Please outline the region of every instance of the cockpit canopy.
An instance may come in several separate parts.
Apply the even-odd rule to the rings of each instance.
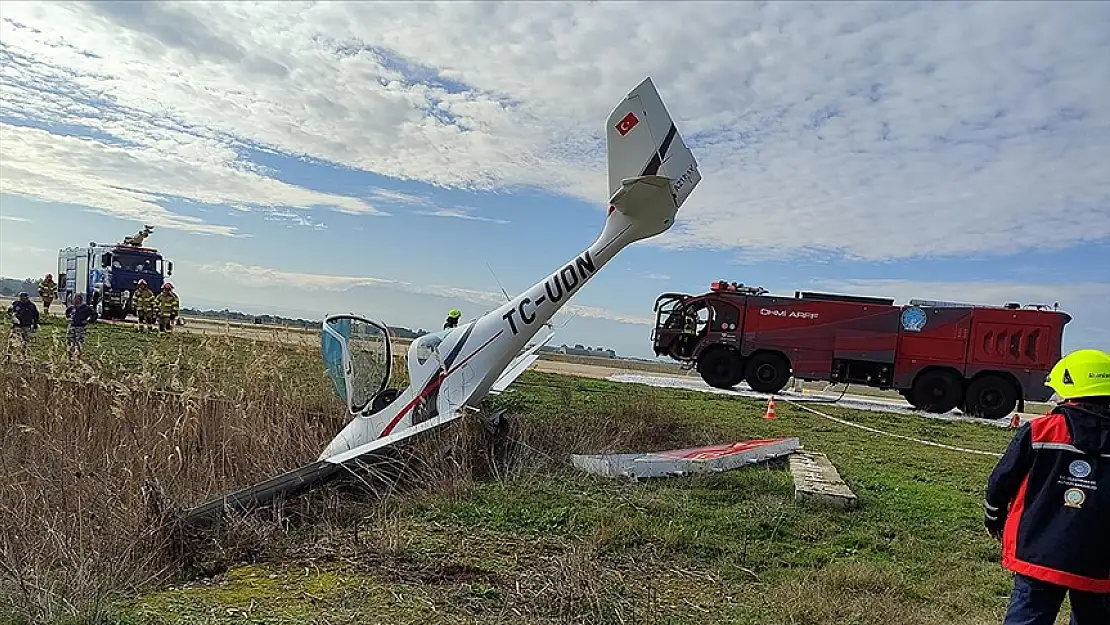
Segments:
[[[390,380],[393,354],[387,327],[382,324],[351,315],[332,315],[324,320],[321,336],[321,357],[338,395],[347,405],[352,415],[361,412],[384,389]]]

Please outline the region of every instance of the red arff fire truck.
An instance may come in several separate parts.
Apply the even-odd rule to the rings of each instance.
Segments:
[[[780,393],[792,376],[801,380],[859,384],[898,391],[913,407],[940,414],[957,408],[966,413],[995,420],[1024,407],[1024,401],[1046,401],[1053,393],[1042,382],[1062,353],[1062,332],[1072,316],[1046,306],[988,306],[917,300],[898,306],[890,299],[796,291],[794,298],[766,294],[766,289],[718,281],[703,295],[665,293],[655,301],[656,325],[652,335],[655,353],[695,367],[708,385],[728,389],[745,380],[755,392]]]

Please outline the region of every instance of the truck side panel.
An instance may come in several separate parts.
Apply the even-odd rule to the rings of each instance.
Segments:
[[[909,388],[920,371],[928,367],[942,367],[952,369],[961,375],[965,374],[972,315],[972,309],[968,307],[941,307],[937,308],[918,308],[924,315],[924,326],[916,331],[907,328],[900,322],[900,335],[894,382],[896,388]]]
[[[88,253],[78,252],[75,259],[75,263],[74,294],[80,294],[84,296],[87,302],[89,298],[90,284],[90,261]]]
[[[1052,390],[1043,384],[1046,375],[1061,356],[1061,345],[1065,314],[1027,310],[977,309],[973,315],[967,372],[969,378],[985,371],[1009,371],[1022,386],[1024,398],[1042,402],[1052,396]]]
[[[741,352],[745,357],[758,350],[773,350],[782,352],[790,358],[795,376],[807,379],[828,379],[832,375],[834,358],[893,364],[897,345],[898,308],[892,306],[794,298],[756,296],[750,298],[745,320]]]

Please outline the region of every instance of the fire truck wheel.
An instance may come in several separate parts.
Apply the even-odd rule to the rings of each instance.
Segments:
[[[934,413],[942,414],[950,411],[958,405],[963,395],[961,382],[953,373],[942,370],[932,370],[919,375],[915,381],[912,390],[912,404],[920,409]]]
[[[748,384],[754,391],[762,393],[778,393],[787,385],[791,372],[790,364],[787,358],[779,353],[771,352],[761,352],[750,357],[745,370],[745,378]]]
[[[704,381],[709,385],[716,388],[730,389],[740,382],[743,370],[740,358],[734,351],[724,348],[717,348],[706,351],[698,360],[698,371]]]
[[[1001,376],[993,375],[987,375],[973,380],[967,389],[966,400],[967,414],[988,419],[999,419],[1008,415],[1015,409],[1018,401],[1018,394],[1012,383]]]

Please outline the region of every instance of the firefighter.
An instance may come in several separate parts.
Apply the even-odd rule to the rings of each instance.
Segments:
[[[444,325],[444,329],[453,328],[457,327],[459,320],[461,317],[461,311],[457,309],[451,309],[448,314]]]
[[[1065,596],[1069,595],[1073,625],[1104,625],[1110,622],[1110,416],[1110,353],[1086,348],[1067,355],[1054,366],[1045,383],[1063,399],[1050,413],[1021,426],[989,478],[986,491],[985,524],[989,535],[1002,541],[1002,565],[1015,574],[1013,590],[1003,625],[1053,625]]]
[[[11,357],[11,349],[13,340],[19,344],[21,360],[26,360],[30,337],[38,328],[40,318],[39,311],[26,292],[20,292],[17,301],[12,303],[8,310],[12,320],[12,326],[9,336],[9,340],[6,352],[5,361],[10,363]]]
[[[58,292],[57,285],[54,281],[52,274],[47,273],[44,278],[38,285],[38,291],[43,304],[43,312],[48,315],[53,300],[57,298]]]
[[[682,320],[682,333],[680,337],[680,350],[687,355],[691,354],[694,346],[698,320],[697,315],[693,310],[687,310],[683,313]]]
[[[178,314],[179,306],[179,298],[173,291],[173,285],[169,282],[165,282],[162,288],[162,292],[155,298],[154,305],[158,319],[160,331],[172,331],[173,323]]]
[[[138,318],[138,330],[143,331],[148,329],[153,330],[155,321],[154,308],[155,296],[149,288],[145,279],[140,279],[137,284],[137,288],[132,297],[137,318]]]
[[[69,319],[66,338],[67,342],[67,356],[69,360],[80,360],[83,352],[87,325],[97,320],[97,315],[94,308],[84,302],[84,297],[80,294],[73,294],[72,304],[68,306],[65,315]]]

